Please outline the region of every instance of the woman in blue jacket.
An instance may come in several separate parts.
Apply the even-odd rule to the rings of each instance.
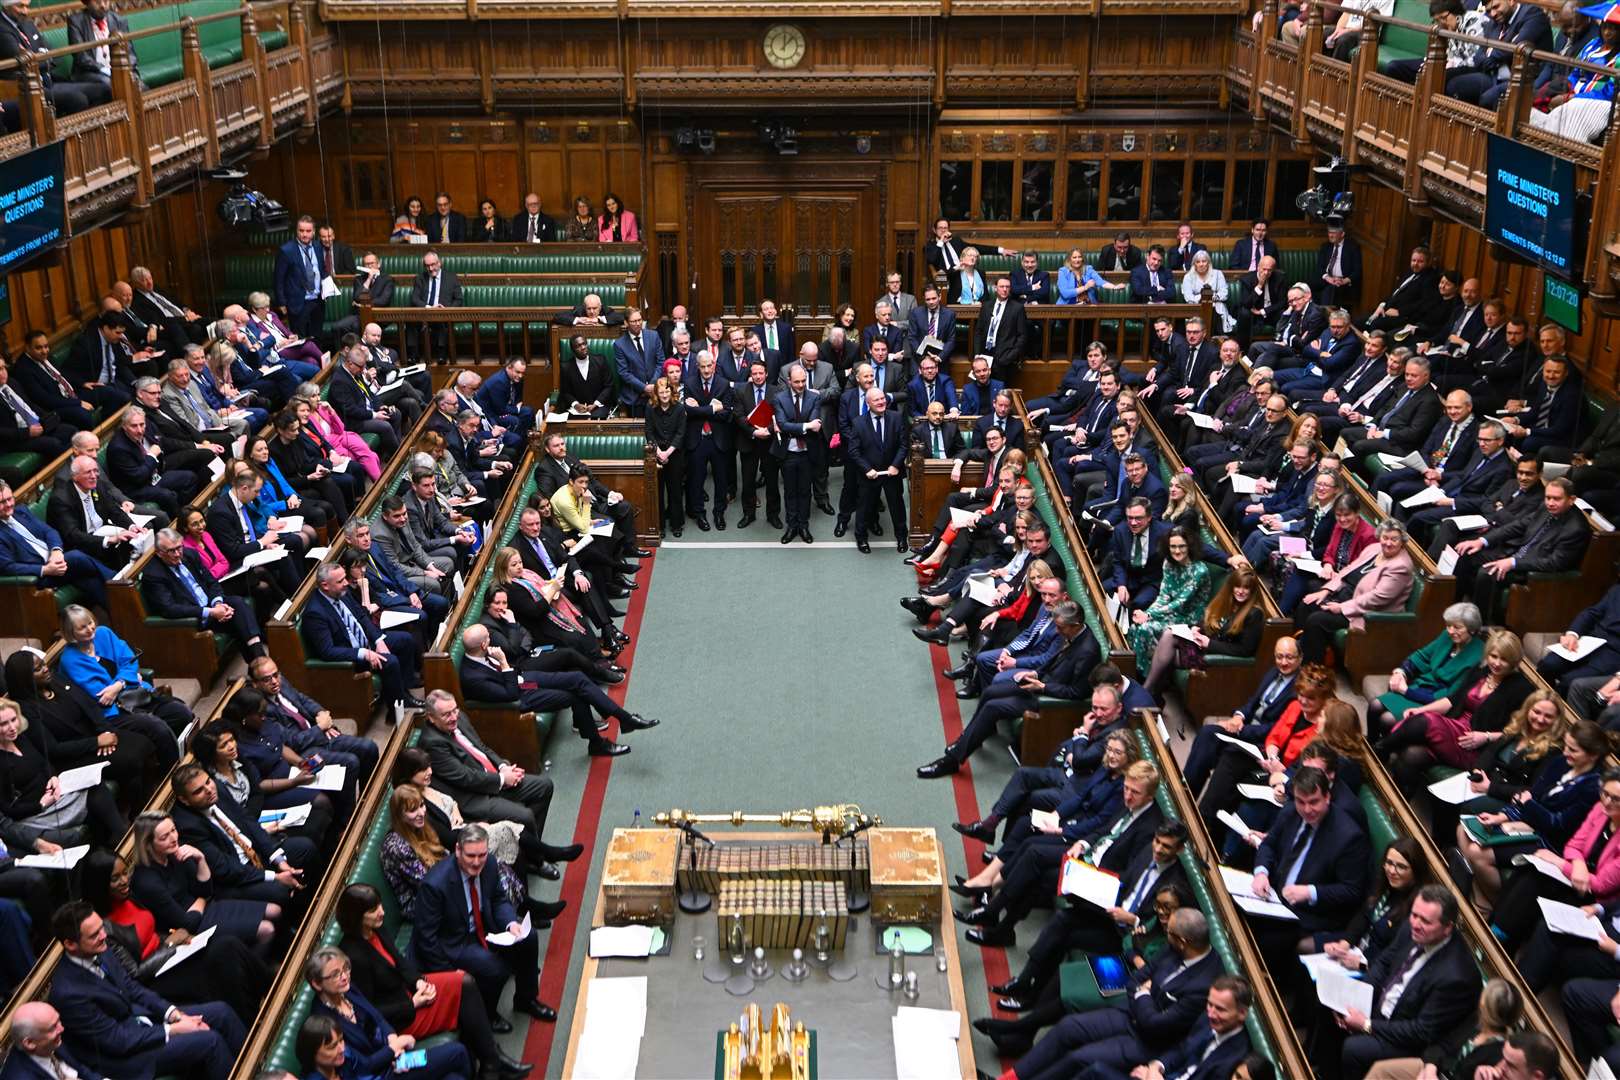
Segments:
[[[472,1058],[460,1042],[445,1043],[416,1052],[414,1037],[397,1033],[379,1011],[351,986],[351,961],[341,950],[331,945],[316,950],[305,964],[304,974],[317,996],[310,1009],[311,1019],[323,1016],[334,1023],[344,1045],[342,1062],[320,1067],[318,1058],[310,1074],[330,1078],[338,1075],[346,1080],[375,1077],[409,1078],[413,1080],[467,1080],[473,1075]],[[423,1054],[425,1061],[400,1069],[403,1054]],[[298,1043],[301,1058],[306,1043],[302,1031]],[[331,1041],[329,1032],[321,1042],[329,1047]]]
[[[152,731],[152,725],[141,722],[140,717],[156,717],[176,736],[193,722],[193,714],[186,704],[158,690],[140,675],[137,655],[128,644],[109,628],[99,626],[89,609],[79,605],[70,605],[64,610],[62,629],[66,644],[59,661],[59,670],[66,679],[90,693],[104,710],[104,715],[118,727],[134,716],[136,730]]]

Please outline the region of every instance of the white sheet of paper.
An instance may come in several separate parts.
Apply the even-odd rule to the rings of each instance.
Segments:
[[[1252,743],[1243,740],[1224,732],[1217,732],[1217,738],[1251,755],[1258,761],[1264,761],[1264,753],[1260,747]],[[1251,787],[1265,787],[1269,794],[1270,785],[1245,785]]]
[[[1596,917],[1588,915],[1578,907],[1539,896],[1537,900],[1547,926],[1553,931],[1596,942],[1602,930],[1602,925]]]
[[[89,850],[88,844],[71,847],[65,847],[59,852],[48,854],[30,854],[17,859],[17,865],[46,869],[56,869],[67,870],[72,869]]]
[[[904,1015],[896,1014],[891,1021],[894,1043],[896,1075],[900,1080],[936,1080],[940,1077],[960,1075],[960,1067],[955,1039],[946,1037],[941,1032],[941,1027],[936,1021],[916,1017],[908,1013]]]
[[[1237,815],[1231,811],[1222,809],[1217,812],[1217,819],[1241,837],[1245,837],[1251,832],[1256,830]]]
[[[1595,1057],[1592,1062],[1585,1080],[1617,1080],[1614,1072],[1605,1060],[1601,1057]]]
[[[908,1006],[898,1006],[897,1016],[903,1016],[908,1024],[925,1025],[937,1029],[938,1033],[944,1037],[956,1040],[961,1038],[963,1023],[961,1014],[953,1010],[927,1008]]]
[[[1237,788],[1240,794],[1247,799],[1268,802],[1274,805],[1282,805],[1275,790],[1268,784],[1238,784]]]
[[[398,373],[402,378],[425,372],[426,368],[426,363],[418,363],[411,365],[399,368]]]
[[[346,473],[350,463],[350,459],[341,455],[332,455],[330,468],[333,473]]]
[[[1037,830],[1045,831],[1045,827],[1058,827],[1062,824],[1059,817],[1055,811],[1032,810],[1030,814],[1031,823]]]
[[[1234,492],[1241,494],[1251,494],[1258,491],[1258,479],[1245,475],[1240,472],[1234,472],[1227,475],[1227,479]]]
[[[212,926],[191,938],[186,944],[179,946],[169,960],[164,963],[157,974],[161,976],[207,946],[217,927]]]
[[[1456,805],[1470,801],[1478,796],[1472,789],[1468,772],[1462,772],[1428,785],[1430,793],[1444,802]]]
[[[309,548],[305,553],[306,558],[318,561],[325,558],[331,549],[328,546]]]
[[[638,1039],[644,1035],[646,1010],[647,986],[646,975],[595,979],[590,982],[585,1000],[586,1029],[608,1028],[621,1036],[632,1036]],[[526,932],[529,925],[527,918],[524,924]]]
[[[1324,579],[1330,576],[1330,572],[1325,564],[1315,558],[1296,557],[1290,560],[1297,570]]]
[[[1111,595],[1106,598],[1106,603],[1108,614],[1110,619],[1117,622],[1121,619],[1124,613],[1124,608],[1122,604],[1116,596]]]
[[[93,536],[104,539],[119,536],[124,531],[123,527],[112,524],[105,524],[94,531]]]
[[[1378,492],[1376,495],[1376,501],[1382,513],[1386,515],[1391,514],[1393,507],[1393,497],[1387,492]]]
[[[1283,536],[1279,541],[1279,553],[1286,558],[1309,557],[1309,542],[1304,536]]]
[[[319,292],[321,300],[324,300],[339,295],[339,289],[332,277],[323,277],[321,283]]]
[[[1422,457],[1415,451],[1404,456],[1380,452],[1375,454],[1376,458],[1391,470],[1409,467],[1415,469],[1422,469],[1424,465]]]
[[[263,811],[259,817],[259,824],[263,827],[279,822],[283,829],[295,828],[308,820],[311,810],[312,804],[304,803],[283,809]]]
[[[156,519],[156,515],[149,515],[134,513],[130,513],[128,516],[135,525],[143,528],[149,526]]]
[[[222,460],[215,458],[208,463],[208,468],[211,479],[217,480],[224,475],[225,467]]]
[[[1064,861],[1059,890],[1060,894],[1084,900],[1105,909],[1115,906],[1118,902],[1121,885],[1119,877],[1078,860],[1070,858]]]
[[[974,524],[977,516],[975,512],[955,507],[950,507],[950,524],[958,529],[969,528]]]
[[[1219,422],[1213,416],[1193,411],[1188,411],[1185,416],[1198,428],[1214,430],[1219,426]]]
[[[1441,555],[1437,562],[1437,570],[1442,575],[1449,575],[1453,573],[1460,557],[1454,546],[1448,545],[1443,550]]]
[[[418,610],[407,611],[401,610],[387,610],[380,613],[379,624],[380,628],[384,630],[414,622],[422,617],[422,611]]]
[[[1417,492],[1401,501],[1401,505],[1406,508],[1414,508],[1433,505],[1449,498],[1439,486],[1426,486]]]
[[[604,1024],[595,1028],[588,1028],[582,1032],[576,1049],[574,1076],[577,1080],[635,1080],[638,1067],[641,1039],[627,1037],[621,1032],[613,1030],[611,1025]]]
[[[1577,648],[1573,651],[1565,648],[1557,642],[1548,647],[1547,651],[1571,662],[1580,660],[1591,654],[1606,643],[1606,639],[1587,635],[1580,635],[1578,641]]]
[[[1195,628],[1186,624],[1173,624],[1170,628],[1173,636],[1196,644],[1195,632]]]
[[[465,582],[461,571],[456,571],[453,575],[452,581],[455,593],[459,595],[465,590]]]
[[[346,778],[346,765],[331,764],[322,766],[317,772],[315,782],[308,786],[311,790],[324,791],[339,791],[343,788]]]
[[[1332,972],[1324,969],[1318,972],[1316,987],[1319,1001],[1325,1006],[1344,1016],[1353,1008],[1365,1015],[1370,1015],[1373,1007],[1374,988],[1370,983],[1351,977],[1347,971]]]
[[[1537,857],[1531,856],[1526,859],[1526,864],[1535,870],[1567,886],[1571,884],[1569,878],[1560,867]]]
[[[1297,916],[1284,904],[1279,901],[1259,898],[1253,892],[1253,874],[1224,865],[1218,868],[1223,881],[1236,904],[1244,910],[1253,914],[1288,920],[1297,920]]]
[[[1301,963],[1306,969],[1313,981],[1318,979],[1320,974],[1324,972],[1339,975],[1350,974],[1337,960],[1323,952],[1304,955],[1299,957]]]
[[[1482,515],[1456,515],[1445,518],[1459,531],[1464,532],[1475,531],[1487,528],[1489,523],[1487,518]]]
[[[545,416],[545,422],[548,424],[557,424],[566,423],[570,418],[568,413],[564,412],[547,412]]]
[[[491,944],[506,946],[514,944],[527,938],[532,931],[532,923],[530,914],[525,913],[519,931],[515,934],[509,931],[502,931],[486,934],[486,941]],[[337,766],[330,766],[327,768],[334,768]]]
[[[482,504],[487,501],[484,496],[474,495],[462,499],[459,505],[463,507],[470,507]]]
[[[283,545],[272,548],[264,549],[251,553],[244,557],[243,564],[244,569],[267,564],[289,557],[291,551]]]
[[[595,536],[608,537],[612,535],[614,527],[611,521],[603,520],[604,521],[594,523],[589,531],[590,535]]]
[[[83,766],[62,771],[58,776],[60,793],[65,795],[75,791],[88,789],[99,785],[102,772],[110,762],[100,761]]]
[[[645,957],[650,954],[654,927],[642,925],[630,925],[621,927],[602,926],[592,929],[589,940],[589,955],[594,958],[609,957]]]
[[[967,590],[970,598],[978,603],[990,606],[994,606],[995,596],[999,582],[987,574],[971,574],[967,580]]]
[[[278,532],[295,532],[303,529],[305,518],[301,515],[287,515],[278,518],[280,525]]]

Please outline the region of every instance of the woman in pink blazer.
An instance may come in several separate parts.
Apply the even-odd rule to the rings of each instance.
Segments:
[[[1405,548],[1407,537],[1404,527],[1393,519],[1387,519],[1378,526],[1377,542],[1334,573],[1320,589],[1304,596],[1295,612],[1295,623],[1301,630],[1300,651],[1303,662],[1322,662],[1337,632],[1346,628],[1365,629],[1367,612],[1400,611],[1412,591],[1414,580],[1414,565]]]
[[[352,459],[355,464],[362,469],[372,483],[380,478],[380,462],[377,455],[358,434],[349,432],[335,410],[321,398],[319,387],[311,382],[299,385],[291,403],[299,412],[301,419],[318,430],[322,437],[340,453]]]
[[[639,237],[635,215],[624,208],[620,199],[611,192],[604,197],[604,213],[598,217],[598,240],[603,243],[632,242],[638,241]]]
[[[1599,797],[1561,853],[1543,848],[1530,856],[1559,869],[1571,884],[1565,885],[1531,867],[1520,867],[1508,879],[1492,913],[1493,928],[1510,947],[1527,942],[1541,922],[1538,897],[1587,907],[1588,912],[1596,912],[1596,905],[1608,905],[1620,898],[1620,830],[1620,769],[1608,768],[1601,776]]]

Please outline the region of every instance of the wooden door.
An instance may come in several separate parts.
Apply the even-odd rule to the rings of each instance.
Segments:
[[[699,180],[694,258],[699,312],[732,315],[752,315],[763,297],[794,306],[799,315],[828,315],[842,302],[861,304],[880,291],[876,181],[861,179],[840,183],[797,184],[773,177],[753,182]]]

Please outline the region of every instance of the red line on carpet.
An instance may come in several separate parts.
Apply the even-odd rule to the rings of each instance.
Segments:
[[[941,671],[955,665],[949,647],[933,644],[928,651],[946,743],[951,744],[963,733],[963,722],[953,681],[944,677]],[[969,762],[964,763],[961,769],[950,777],[959,821],[970,822],[981,820]],[[987,996],[992,1003],[996,997],[988,988],[1011,978],[1005,949],[996,948],[981,948]],[[969,877],[984,865],[981,856],[985,846],[982,841],[962,835]],[[963,943],[962,948],[980,948],[970,943]],[[1011,1061],[1006,1061],[1003,1066],[1010,1067]]]
[[[570,967],[576,929],[585,901],[585,893],[604,801],[614,758],[592,758],[578,813],[572,842],[583,845],[582,856],[567,867],[560,896],[568,906],[552,924],[541,973],[539,1000],[560,1005]],[[623,627],[633,640],[619,661],[626,670],[626,679],[609,690],[609,696],[622,706],[628,691],[655,557],[643,560],[636,579],[640,587],[632,592]],[[560,1010],[556,1025],[531,1021],[520,1060],[534,1065],[533,1077],[544,1078],[556,1038],[566,1030],[572,1018]]]

